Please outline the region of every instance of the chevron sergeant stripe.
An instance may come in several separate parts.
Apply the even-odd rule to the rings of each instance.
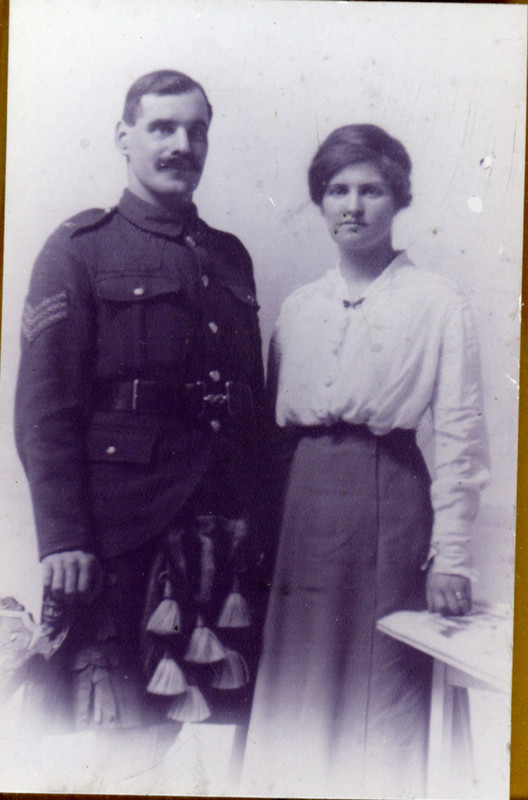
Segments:
[[[68,318],[68,301],[67,292],[63,291],[40,302],[37,306],[33,306],[26,300],[23,311],[22,320],[22,332],[29,342],[33,342],[42,331],[57,322]]]

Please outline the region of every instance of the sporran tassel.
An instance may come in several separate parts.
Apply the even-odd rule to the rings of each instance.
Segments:
[[[248,684],[250,679],[249,669],[243,657],[236,651],[232,650],[228,650],[226,659],[219,664],[218,671],[212,681],[211,686],[216,689],[227,690],[238,689]]]
[[[160,635],[173,635],[179,633],[181,629],[181,616],[178,604],[173,598],[163,598],[152,614],[146,626],[147,631]]]
[[[174,721],[181,722],[199,722],[203,721],[211,716],[211,710],[200,689],[196,686],[189,686],[187,691],[175,700],[167,713],[168,718]]]
[[[249,627],[251,623],[250,616],[250,612],[246,600],[238,591],[234,591],[229,594],[224,603],[223,608],[217,622],[217,627],[224,628],[238,628]]]
[[[166,654],[159,662],[153,675],[147,687],[148,692],[158,695],[173,696],[181,694],[189,688],[184,674],[181,669],[175,661]]]
[[[227,654],[226,649],[212,631],[208,628],[204,626],[203,619],[199,616],[197,621],[197,625],[194,630],[185,656],[185,660],[193,663],[210,664],[225,659]]]

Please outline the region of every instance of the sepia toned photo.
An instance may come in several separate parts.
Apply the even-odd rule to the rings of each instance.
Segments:
[[[509,793],[526,94],[526,7],[515,5],[284,0],[153,0],[12,0],[10,12],[1,378],[0,757],[0,791],[129,795],[507,800]]]

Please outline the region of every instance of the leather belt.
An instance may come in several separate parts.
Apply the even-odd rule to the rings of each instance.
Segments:
[[[228,381],[218,387],[219,393],[207,392],[205,382],[201,381],[179,385],[140,379],[129,381],[100,381],[97,386],[97,395],[94,403],[96,410],[103,411],[129,412],[166,415],[186,418],[190,420],[208,422],[213,418],[230,419],[234,421],[248,421],[254,417],[253,397],[250,386],[242,382]]]

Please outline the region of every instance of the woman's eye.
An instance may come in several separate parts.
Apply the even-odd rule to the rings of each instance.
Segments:
[[[347,190],[345,186],[339,185],[333,185],[329,186],[326,193],[329,195],[334,196],[338,196],[346,194]]]
[[[364,188],[363,192],[366,196],[375,197],[382,197],[385,193],[383,188],[379,186],[368,186]]]

